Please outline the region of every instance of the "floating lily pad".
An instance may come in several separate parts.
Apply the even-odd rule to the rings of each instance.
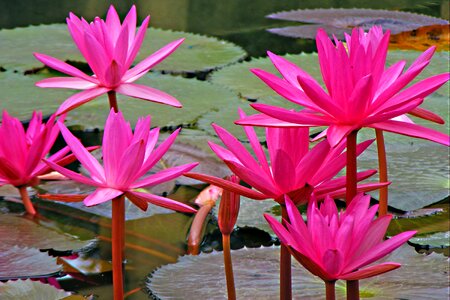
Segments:
[[[374,25],[382,26],[383,30],[389,30],[394,34],[406,31],[410,31],[426,25],[444,24],[448,24],[447,20],[437,18],[413,13],[395,11],[351,8],[353,9],[305,9],[274,13],[267,16],[268,18],[317,24],[317,25],[292,26],[290,27],[269,29],[270,32],[286,36],[298,38],[307,38],[314,39],[319,28],[325,28],[330,36],[334,35],[340,38],[344,37],[343,33],[349,31],[354,27],[360,27],[366,30],[370,29]]]
[[[427,236],[423,236],[415,237],[410,240],[411,243],[415,245],[419,245],[423,247],[432,248],[440,248],[449,247],[450,245],[450,231],[445,231],[447,232],[440,232]]]
[[[369,279],[360,281],[361,294],[369,296],[373,299],[445,299],[448,294],[447,288],[448,259],[441,255],[433,253],[427,256],[416,253],[412,247],[405,245],[383,260],[403,263],[400,269]],[[182,256],[177,263],[164,266],[150,275],[147,287],[152,295],[158,299],[222,299],[227,296],[222,253],[214,252],[210,254],[201,254],[197,256]],[[237,298],[242,299],[279,299],[279,248],[275,247],[268,248],[246,249],[232,251],[232,256]],[[292,264],[293,292],[293,299],[324,299],[325,291],[323,281],[311,275],[294,260]],[[338,281],[336,293],[338,297],[345,297],[344,282]]]
[[[419,235],[429,235],[433,234],[437,232],[448,231],[450,225],[449,210],[449,206],[448,202],[446,203],[440,203],[433,205],[431,209],[435,209],[440,208],[442,211],[431,215],[417,216],[413,213],[412,216],[405,217],[404,215],[393,219],[390,224],[386,235],[392,236],[408,230],[417,230]]]
[[[202,115],[210,111],[218,110],[238,97],[226,88],[219,87],[203,81],[159,74],[150,74],[136,82],[154,87],[172,95],[182,102],[183,108],[179,109],[134,98],[118,95],[118,102],[120,110],[124,113],[126,119],[134,124],[138,118],[150,114],[152,115],[152,126],[169,126],[192,125]],[[29,119],[33,110],[42,110],[44,115],[53,113],[65,99],[76,91],[71,90],[57,89],[42,89],[34,86],[34,82],[50,76],[47,74],[43,74],[23,76],[8,72],[0,73],[0,84],[2,108],[7,110],[13,116],[25,120]],[[66,121],[69,126],[74,126],[79,129],[103,129],[109,110],[109,103],[106,95],[93,100],[70,112],[67,116]]]
[[[49,256],[48,253],[42,252],[38,248],[33,248],[14,246],[2,246],[0,248],[0,280],[16,279],[21,278],[30,278],[49,277],[54,275],[61,271],[62,267],[57,264],[56,258]],[[0,282],[0,293],[3,297],[2,287]]]
[[[9,281],[5,283],[0,283],[0,293],[3,300],[15,300],[19,299],[36,300],[45,300],[62,299],[71,296],[71,293],[65,291],[54,287],[48,284],[45,284],[38,281],[24,280],[18,280],[16,281]],[[80,300],[85,298],[81,297]]]
[[[218,110],[222,107],[227,105],[237,97],[227,89],[215,86],[207,82],[201,81],[194,79],[188,79],[165,75],[153,74],[145,76],[137,82],[142,84],[151,86],[170,94],[175,97],[183,104],[183,108],[179,109],[138,99],[127,97],[122,95],[118,95],[118,104],[120,109],[124,114],[125,118],[134,124],[138,118],[147,115],[152,115],[152,126],[192,126],[200,116],[210,111]],[[109,112],[109,104],[106,96],[102,96],[97,99],[93,100],[70,112],[66,119],[68,125],[74,126],[85,129],[92,129],[96,128],[103,129],[105,121]]]
[[[415,210],[437,202],[443,199],[449,195],[449,174],[450,170],[448,149],[444,146],[427,141],[402,136],[390,133],[384,133],[386,145],[388,168],[388,179],[392,182],[389,188],[389,205],[395,208],[405,211]],[[358,159],[358,167],[361,169],[378,169],[378,164],[376,146],[373,145],[362,154]],[[372,130],[361,130],[361,139],[373,138],[375,134]],[[378,191],[370,192],[373,197],[378,198]]]
[[[83,249],[91,245],[93,241],[92,240],[82,241],[72,236],[62,234],[44,227],[22,217],[6,214],[2,214],[0,218],[0,235],[2,239],[1,247],[11,247],[16,245],[23,247],[32,247],[44,250],[50,249],[63,252]]]
[[[78,183],[71,180],[66,181],[48,182],[39,187],[48,194],[88,194],[94,191],[94,187]],[[166,214],[174,211],[158,206],[149,203],[149,206],[146,212],[143,211],[127,199],[125,199],[125,216],[126,220],[145,218],[155,214]],[[59,204],[68,206],[96,215],[108,218],[112,218],[112,202],[108,201],[91,207],[84,206],[83,202],[59,202],[51,201]]]
[[[172,56],[154,68],[156,70],[175,72],[185,72],[208,71],[236,62],[246,57],[246,52],[240,47],[228,42],[209,37],[188,33],[149,28],[136,62],[140,61],[168,43],[180,38],[187,38]],[[2,42],[0,46],[0,67],[9,70],[27,71],[43,67],[42,63],[36,60],[31,53],[38,52],[53,56],[61,60],[81,62],[86,61],[79,52],[70,35],[65,24],[52,24],[48,25],[30,26],[25,28],[5,29],[0,31],[0,38]]]

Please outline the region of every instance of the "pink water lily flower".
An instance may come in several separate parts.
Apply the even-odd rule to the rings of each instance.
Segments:
[[[10,184],[17,187],[34,185],[38,183],[38,177],[49,173],[53,170],[47,166],[42,160],[49,152],[53,145],[59,133],[59,129],[55,124],[55,115],[51,116],[47,123],[43,123],[42,118],[42,112],[33,112],[29,125],[26,131],[19,119],[11,117],[6,110],[3,111],[2,122],[0,126],[0,185]],[[55,164],[66,164],[72,162],[75,158],[71,155],[67,155],[70,151],[69,147],[65,147],[47,158],[50,161]]]
[[[184,39],[173,41],[146,58],[135,66],[130,68],[143,42],[150,19],[147,15],[136,34],[136,7],[133,5],[122,24],[114,7],[110,7],[105,21],[97,17],[90,24],[86,20],[71,13],[67,19],[68,29],[75,43],[89,65],[94,75],[90,76],[78,69],[62,61],[44,54],[34,53],[35,57],[44,64],[71,77],[57,77],[45,79],[36,83],[37,86],[45,88],[64,88],[79,89],[84,90],[68,98],[57,110],[58,115],[73,109],[107,92],[114,91],[120,94],[177,107],[181,107],[180,102],[173,97],[163,92],[148,86],[132,83],[145,75],[149,70],[167,57],[182,43]]]
[[[124,195],[137,206],[146,211],[149,202],[156,205],[183,212],[196,212],[190,206],[167,198],[135,190],[144,187],[153,186],[173,179],[194,168],[199,163],[192,163],[165,169],[160,172],[144,177],[147,172],[156,164],[172,145],[179,131],[179,128],[155,149],[159,134],[159,128],[150,129],[150,116],[138,120],[133,134],[130,124],[124,118],[121,112],[115,113],[112,109],[106,122],[102,144],[103,166],[91,155],[76,137],[59,121],[58,125],[65,140],[78,160],[89,172],[90,178],[84,176],[62,167],[51,161],[45,161],[49,166],[71,179],[81,183],[97,187],[95,191],[84,199],[84,205],[93,206]]]
[[[434,92],[449,80],[449,72],[433,76],[406,87],[429,63],[435,51],[434,46],[423,53],[404,71],[406,61],[402,60],[385,69],[389,38],[389,32],[383,34],[380,27],[374,27],[367,34],[362,30],[355,28],[350,36],[346,35],[347,45],[335,40],[334,45],[323,29],[319,30],[316,38],[320,68],[326,90],[309,74],[294,64],[269,52],[269,57],[283,77],[281,78],[258,68],[251,71],[284,98],[306,108],[299,111],[295,111],[263,104],[252,104],[253,108],[263,113],[235,122],[241,125],[270,126],[280,126],[280,122],[287,126],[328,126],[326,135],[333,148],[348,134],[363,127],[369,127],[430,140],[448,146],[450,142],[449,136],[434,130],[413,123],[403,114],[408,113],[427,119],[442,123],[443,119],[429,111],[419,108],[425,97]],[[282,120],[277,122],[272,119]]]
[[[309,197],[313,191],[319,197],[324,197],[327,193],[337,197],[345,195],[345,176],[333,179],[346,165],[345,143],[340,143],[335,149],[331,149],[328,141],[322,141],[309,150],[309,132],[307,128],[296,127],[292,128],[266,128],[266,135],[269,157],[267,160],[266,155],[252,126],[243,127],[256,157],[250,154],[244,145],[239,142],[236,138],[223,128],[217,125],[213,124],[215,131],[226,147],[224,148],[211,142],[208,143],[218,157],[224,161],[233,173],[258,191],[252,190],[230,181],[203,174],[189,173],[184,175],[207,182],[253,199],[262,199],[271,198],[280,203],[284,203],[284,195],[288,195],[298,204],[303,204],[308,202]],[[375,189],[387,184],[373,184],[369,183],[357,186],[360,191],[366,191]],[[375,169],[358,172],[358,182],[365,179],[376,173]],[[374,140],[370,140],[357,145],[357,155],[361,154]],[[246,118],[245,113],[241,109],[239,113],[241,118]]]
[[[385,234],[391,219],[393,215],[387,215],[374,219],[379,205],[369,206],[371,197],[360,194],[355,197],[346,210],[339,213],[334,201],[331,197],[326,197],[324,202],[318,207],[317,201],[310,201],[307,211],[307,225],[304,221],[297,208],[288,197],[286,203],[289,219],[284,221],[284,226],[271,216],[265,213],[266,219],[282,243],[290,248],[294,257],[308,270],[325,281],[334,281],[338,279],[349,280],[358,280],[378,275],[400,267],[398,263],[388,262],[365,267],[390,253],[402,245],[414,235],[417,231],[407,231],[385,240]]]

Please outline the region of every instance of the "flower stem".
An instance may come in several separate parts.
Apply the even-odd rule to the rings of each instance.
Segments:
[[[387,182],[388,180],[387,160],[384,140],[383,131],[376,128],[376,138],[378,158],[379,170],[379,182]],[[378,215],[379,217],[387,214],[388,206],[388,187],[386,186],[379,189],[379,206]]]
[[[347,156],[346,179],[346,201],[347,207],[352,200],[356,195],[357,191],[357,158],[356,154],[357,136],[357,130],[350,133],[347,137]]]
[[[325,281],[326,289],[326,300],[334,300],[336,299],[335,290],[335,281]]]
[[[236,298],[236,294],[234,280],[232,264],[230,249],[230,235],[228,234],[229,235],[222,234],[223,252],[225,270],[226,276],[227,288],[228,300],[235,300]]]
[[[124,227],[125,219],[124,200],[123,196],[119,196],[112,200],[112,258],[113,274],[113,278],[114,300],[123,300],[123,296],[124,292],[123,287],[123,260],[124,238]]]
[[[198,255],[200,252],[200,247],[202,236],[202,232],[205,225],[205,221],[210,212],[214,206],[214,204],[206,204],[198,209],[191,226],[188,238],[188,253],[192,255]]]
[[[357,141],[357,130],[350,133],[347,137],[347,156],[346,179],[346,205],[348,206],[352,200],[356,196],[357,190],[357,157],[356,153]],[[347,300],[354,300],[359,299],[359,285],[358,281],[347,281]]]
[[[347,281],[347,300],[358,300],[360,299],[359,294],[359,281],[355,280],[351,280],[353,281]]]
[[[106,94],[108,94],[109,104],[110,104],[110,108],[113,108],[116,113],[119,111],[117,101],[116,92],[114,91],[110,91]]]
[[[18,187],[23,203],[28,214],[32,215],[36,215],[36,210],[35,210],[31,201],[25,185]]]
[[[291,256],[288,247],[282,244],[280,252],[280,300],[288,300],[292,299],[292,295],[291,272]],[[283,221],[284,224],[284,220],[289,220],[289,215],[288,217],[286,206],[281,204],[281,209]]]

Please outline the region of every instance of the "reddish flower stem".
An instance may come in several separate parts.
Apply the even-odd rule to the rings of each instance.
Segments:
[[[112,258],[113,274],[113,278],[114,300],[123,300],[124,295],[123,284],[123,261],[124,239],[125,212],[124,205],[124,199],[122,195],[112,200]]]
[[[326,300],[334,300],[336,299],[335,290],[335,281],[325,281],[326,289]]]
[[[288,247],[282,244],[280,252],[280,300],[288,300],[292,299],[292,295],[291,272],[291,256]],[[283,221],[284,224],[284,220],[288,221],[289,217],[287,213],[286,205],[281,205],[281,209]]]
[[[357,130],[350,133],[347,137],[347,156],[346,179],[346,205],[348,206],[357,193],[357,157],[356,153],[357,139]],[[359,285],[358,281],[347,281],[347,300],[354,300],[359,299]]]
[[[223,253],[224,261],[225,272],[226,276],[227,290],[228,300],[235,300],[236,298],[236,294],[234,280],[232,264],[230,248],[230,235],[228,234],[229,235],[222,234]]]
[[[357,157],[356,153],[357,137],[357,131],[355,130],[350,133],[347,137],[347,156],[346,179],[346,204],[349,205],[352,200],[356,195],[357,191]]]
[[[358,300],[360,299],[359,294],[359,281],[355,280],[353,281],[347,281],[347,300]]]
[[[110,91],[106,94],[108,94],[109,104],[110,104],[110,108],[113,108],[116,113],[119,111],[117,101],[116,92],[114,91]]]
[[[214,202],[210,204],[207,204],[199,208],[196,214],[192,223],[188,238],[188,253],[192,255],[198,255],[200,252],[200,248],[202,233],[204,226],[205,221],[210,212],[214,206]]]
[[[387,160],[384,140],[383,131],[376,128],[376,138],[378,158],[379,170],[379,182],[387,182],[388,180]],[[379,204],[378,217],[383,216],[387,214],[388,208],[388,187],[386,186],[379,189]]]
[[[25,185],[18,187],[23,203],[28,214],[32,215],[36,215],[36,211],[31,201]]]

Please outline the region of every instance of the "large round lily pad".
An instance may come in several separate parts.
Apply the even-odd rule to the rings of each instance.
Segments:
[[[388,166],[388,179],[392,182],[389,188],[389,205],[400,210],[407,211],[418,209],[437,202],[443,199],[449,195],[449,156],[447,147],[427,141],[405,137],[396,134],[388,133],[384,133],[386,145]],[[372,146],[361,155],[358,159],[358,167],[361,169],[378,169],[378,164],[376,146]],[[373,130],[362,131],[363,140],[369,137],[375,135]],[[370,194],[377,199],[379,193],[375,191]]]
[[[360,27],[366,30],[375,25],[381,26],[385,30],[389,30],[394,34],[413,30],[426,25],[443,24],[448,24],[448,20],[407,12],[367,9],[359,9],[354,8],[350,9],[304,9],[280,12],[268,15],[268,18],[306,23],[311,23],[315,25],[292,26],[281,28],[273,28],[268,31],[285,36],[300,38],[307,38],[314,39],[319,28],[324,28],[330,36],[334,35],[340,38],[344,38],[344,32],[348,32],[354,27]]]
[[[32,278],[49,277],[54,275],[61,271],[62,267],[58,265],[55,257],[52,257],[36,248],[20,247],[15,245],[7,247],[1,246],[0,249],[0,280],[16,279],[21,278]],[[0,294],[3,294],[1,286],[0,287]]]
[[[71,293],[65,291],[54,287],[48,284],[45,284],[38,281],[24,280],[19,280],[15,281],[9,281],[5,283],[0,283],[0,293],[3,300],[15,300],[19,299],[36,300],[46,300],[61,299],[65,299],[71,295]],[[74,300],[76,299],[80,300],[85,298],[80,296],[80,298],[73,298]]]
[[[449,247],[450,245],[450,231],[445,231],[447,232],[439,232],[431,235],[425,236],[420,236],[412,238],[410,241],[412,244],[419,245],[423,247],[434,248],[440,248]]]
[[[232,92],[225,88],[213,85],[207,82],[167,75],[151,74],[144,77],[136,82],[159,89],[176,97],[184,105],[181,109],[124,96],[118,94],[118,104],[126,119],[134,124],[139,117],[152,114],[152,126],[169,126],[192,125],[199,117],[208,112],[220,109],[236,99],[236,95]],[[32,110],[43,110],[44,114],[52,114],[66,98],[76,91],[61,89],[42,89],[34,86],[35,82],[50,75],[45,74],[22,76],[9,72],[0,73],[0,84],[2,108],[7,110],[13,116],[25,120],[30,119]],[[103,129],[109,110],[109,104],[106,94],[85,104],[73,110],[67,115],[66,119],[68,126],[75,126],[80,129]]]
[[[394,261],[404,264],[400,269],[369,279],[360,281],[361,294],[374,299],[445,299],[448,294],[447,289],[448,259],[441,255],[433,253],[427,256],[416,253],[412,247],[406,245],[384,259],[384,261]],[[198,256],[185,256],[180,258],[178,263],[164,266],[150,275],[147,286],[152,295],[160,299],[223,299],[227,296],[222,253],[214,252],[210,254],[202,254]],[[279,248],[274,246],[269,248],[244,249],[231,252],[232,257],[236,289],[238,299],[279,299]],[[324,299],[324,283],[319,279],[311,275],[294,260],[292,264],[293,290],[293,299]],[[338,281],[336,291],[338,297],[345,297],[345,282]]]
[[[231,43],[214,38],[188,33],[149,28],[146,37],[136,61],[138,62],[170,42],[185,37],[185,41],[170,58],[154,68],[156,70],[175,72],[188,72],[207,71],[233,63],[244,58],[246,54],[242,48]],[[30,26],[25,28],[5,29],[0,31],[0,54],[0,67],[9,70],[27,71],[43,67],[42,63],[36,60],[32,54],[34,52],[44,53],[64,61],[84,62],[85,60],[79,52],[70,35],[65,24],[52,24],[50,25]]]

